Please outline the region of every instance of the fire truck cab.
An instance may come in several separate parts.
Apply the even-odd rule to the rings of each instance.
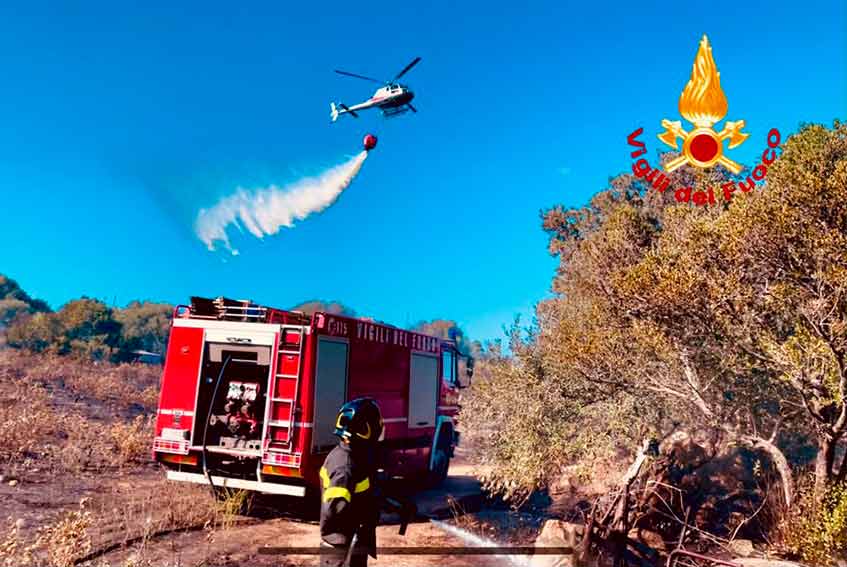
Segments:
[[[387,475],[436,483],[444,479],[459,436],[454,419],[458,411],[458,390],[470,380],[474,361],[460,355],[454,342],[370,321],[319,312],[311,316],[222,298],[212,300],[194,297],[189,305],[175,308],[162,380],[153,448],[153,457],[167,468],[168,479],[292,496],[305,496],[308,489],[320,486],[318,472],[327,454],[337,442],[332,432],[337,411],[344,402],[367,395],[380,405],[385,424],[382,465]]]

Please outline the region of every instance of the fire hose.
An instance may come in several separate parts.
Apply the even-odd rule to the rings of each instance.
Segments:
[[[381,495],[380,498],[380,508],[390,512],[398,513],[400,517],[400,522],[399,535],[405,536],[408,524],[418,516],[417,508],[414,502],[410,499]],[[343,565],[345,567],[349,567],[354,551],[359,539],[358,533],[355,533],[348,547]]]
[[[205,420],[202,442],[203,472],[207,479],[212,490],[213,496],[215,495],[215,487],[207,466],[207,435],[210,422],[209,416],[207,416]],[[231,359],[231,355],[228,355],[223,363],[215,384],[209,408],[209,415],[214,409],[216,400],[220,384],[226,369]]]

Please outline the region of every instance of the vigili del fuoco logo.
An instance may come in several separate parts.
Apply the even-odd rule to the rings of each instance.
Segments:
[[[670,188],[670,180],[665,174],[684,166],[707,169],[720,164],[736,176],[743,170],[742,166],[728,156],[723,143],[728,142],[726,149],[731,150],[743,144],[750,135],[743,131],[745,120],[726,121],[719,132],[714,126],[726,116],[728,111],[728,102],[720,84],[720,75],[714,60],[708,39],[705,34],[700,42],[690,79],[683,90],[679,100],[679,112],[693,127],[689,130],[684,129],[682,121],[663,119],[661,124],[666,130],[658,135],[659,140],[674,150],[680,151],[679,141],[682,143],[681,154],[664,165],[662,169],[652,167],[644,157],[639,159],[632,164],[633,173],[651,184],[653,188],[663,192]],[[744,181],[724,183],[718,188],[694,191],[692,187],[679,187],[674,190],[674,197],[679,202],[693,202],[697,205],[715,204],[715,192],[722,192],[725,200],[729,201],[735,191],[749,192],[766,177],[768,166],[774,162],[777,156],[776,152],[781,139],[778,129],[772,127],[767,136],[767,146],[762,154],[760,162]],[[637,139],[643,132],[643,128],[638,128],[627,137],[628,144],[637,148],[630,154],[633,159],[638,158],[647,152],[645,144]]]

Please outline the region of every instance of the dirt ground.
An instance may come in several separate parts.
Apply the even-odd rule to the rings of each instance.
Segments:
[[[319,542],[317,523],[301,511],[291,511],[292,503],[259,501],[249,516],[237,515],[238,507],[216,501],[207,486],[166,481],[164,471],[150,460],[151,416],[155,414],[157,371],[146,367],[84,364],[64,358],[0,351],[0,482],[0,566],[58,565],[63,566],[85,564],[102,567],[295,565],[317,565],[317,557],[268,554],[260,550],[271,547],[316,547]],[[476,475],[460,447],[451,466],[451,476],[441,488],[418,494],[416,503],[423,516],[436,517],[476,535],[504,543],[525,545],[533,540],[534,526],[527,528],[504,506],[483,497]],[[377,533],[380,547],[425,547],[443,549],[445,555],[383,555],[369,564],[389,566],[448,565],[505,565],[509,563],[489,556],[451,556],[448,549],[468,546],[467,542],[422,517],[408,528],[406,536],[399,536],[396,519],[386,516]]]
[[[251,516],[232,515],[222,520],[209,520],[203,512],[212,502],[207,487],[165,481],[163,471],[152,465],[122,471],[38,477],[37,469],[11,483],[7,477],[0,486],[0,517],[15,521],[23,534],[32,536],[40,526],[78,509],[82,500],[94,519],[87,531],[90,537],[73,545],[80,547],[75,559],[85,558],[80,564],[120,566],[170,565],[177,566],[293,566],[318,565],[316,556],[268,554],[267,547],[315,547],[319,542],[317,522],[296,511],[291,513],[262,501]],[[422,518],[410,525],[405,536],[399,536],[396,518],[385,516],[377,531],[379,546],[443,548],[445,555],[385,555],[370,561],[371,565],[406,567],[448,564],[452,566],[508,564],[492,557],[450,556],[449,548],[467,546],[466,542]],[[479,533],[479,525],[469,526],[472,516],[484,503],[471,467],[459,461],[453,464],[450,478],[442,487],[422,493],[417,499],[420,512]],[[196,506],[196,521],[193,525],[185,509]]]

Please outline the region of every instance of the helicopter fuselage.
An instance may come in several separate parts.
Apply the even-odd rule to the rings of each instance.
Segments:
[[[377,107],[383,109],[392,109],[405,106],[414,99],[414,93],[406,87],[401,85],[388,85],[377,90],[370,99],[362,103],[350,107],[350,109],[355,111],[373,107]]]

